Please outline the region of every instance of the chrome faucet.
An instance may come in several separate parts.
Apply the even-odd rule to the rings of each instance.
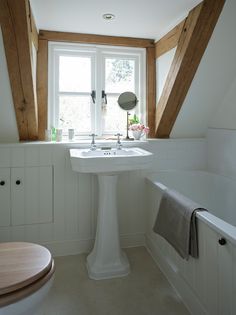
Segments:
[[[121,150],[122,146],[120,139],[120,136],[121,138],[122,134],[118,133],[114,136],[117,136],[117,142],[116,146],[117,150]]]
[[[90,147],[90,150],[94,151],[95,149],[96,151],[95,137],[96,135],[97,137],[97,135],[93,133],[94,134],[89,135],[93,138],[92,139]]]

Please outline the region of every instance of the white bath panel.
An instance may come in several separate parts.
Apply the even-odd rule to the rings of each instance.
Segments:
[[[232,249],[232,280],[233,285],[232,286],[232,293],[231,291],[232,299],[232,307],[233,313],[231,314],[235,314],[236,312],[236,297],[235,299],[236,295],[236,249],[234,246]]]
[[[195,276],[194,263],[191,257],[190,256],[188,261],[183,259],[181,261],[179,266],[181,274],[185,280],[189,285],[195,289],[194,286],[195,281],[194,276]]]
[[[211,315],[236,315],[236,304],[235,300],[236,292],[236,249],[226,237],[226,244],[220,245],[218,240],[223,236],[217,231],[207,223],[207,219],[204,222],[200,214],[197,220],[198,224],[199,246],[199,259],[190,258],[187,262],[178,256],[170,246],[153,233],[151,228],[154,212],[158,213],[158,207],[155,209],[154,205],[158,205],[160,196],[161,187],[156,186],[156,194],[153,184],[149,184],[149,212],[147,238],[147,243],[152,253],[156,258],[167,277],[172,283],[183,298],[184,301],[194,315],[204,314]],[[203,217],[205,216],[211,219],[212,215],[207,213],[202,213]],[[212,222],[220,223],[222,221],[212,219]],[[221,190],[222,190],[216,185],[218,195]],[[220,229],[220,225],[216,228]],[[175,269],[173,266],[177,266]],[[178,276],[176,279],[176,273]]]
[[[198,226],[197,224],[198,232],[198,237],[199,247],[198,245],[200,259],[194,259],[194,263],[195,267],[194,266],[195,278],[195,284],[194,282],[195,291],[201,301],[203,301],[203,303],[206,307],[207,301],[207,289],[206,284],[207,272],[206,263],[207,265],[206,256],[206,232],[206,225],[198,220]]]
[[[233,284],[233,276],[232,278],[233,270],[233,259],[232,246],[229,241],[228,243],[227,241],[226,245],[222,246],[218,244],[218,260],[219,264],[218,269],[218,277],[219,281],[218,286],[219,290],[218,295],[218,304],[219,302],[218,314],[225,314],[234,315],[235,313],[232,308],[233,303],[233,299],[235,299],[235,296],[232,296]]]

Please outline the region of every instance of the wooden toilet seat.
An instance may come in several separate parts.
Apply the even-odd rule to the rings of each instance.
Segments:
[[[50,252],[45,247],[35,244],[19,242],[0,243],[0,307],[13,303],[33,293],[38,290],[46,283],[50,280],[54,272],[54,262]]]

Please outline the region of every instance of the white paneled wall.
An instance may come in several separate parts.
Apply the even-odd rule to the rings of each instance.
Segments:
[[[172,169],[199,170],[206,169],[206,165],[207,159],[206,154],[207,150],[206,145],[206,139],[170,139],[168,140],[150,140],[146,148],[148,150],[155,154],[155,158],[153,161],[152,170],[154,171]]]
[[[0,226],[9,226],[11,217],[10,214],[10,200],[11,196],[10,191],[10,177],[11,179],[10,172],[10,168],[0,168],[0,199],[1,203],[0,212]]]
[[[210,171],[217,173],[222,175],[231,177],[235,179],[236,177],[236,130],[223,129],[219,129],[209,128],[207,135],[207,166]]]
[[[50,178],[45,180],[45,188],[42,183],[35,186],[41,188],[41,195],[39,199],[37,193],[33,199],[36,204],[32,204],[32,213],[30,213],[30,206],[24,207],[27,216],[31,221],[24,221],[17,225],[9,218],[9,214],[3,205],[5,196],[0,187],[0,241],[27,241],[45,244],[56,255],[64,255],[89,251],[93,243],[96,227],[97,201],[97,179],[95,175],[79,174],[73,172],[71,168],[68,149],[72,147],[81,147],[83,144],[49,143],[33,143],[23,144],[0,144],[0,175],[7,171],[7,176],[12,176],[15,168],[21,168],[25,173],[27,168],[31,168],[31,172],[39,172],[39,168],[44,172],[48,167],[53,173],[53,181],[51,185]],[[136,171],[121,174],[118,181],[118,205],[121,240],[123,247],[145,245],[145,224],[147,211],[145,196],[145,171]],[[206,141],[201,139],[195,140],[153,140],[137,144],[154,153],[153,165],[149,171],[156,171],[162,169],[206,169]],[[52,210],[52,223],[50,219],[51,213],[44,211],[50,185],[53,189]],[[18,213],[11,196],[10,205],[10,216],[14,215],[17,220],[22,220],[23,214]],[[36,211],[41,207],[44,218],[40,221],[40,214]],[[11,222],[9,227],[4,225],[7,220]],[[34,190],[30,193],[35,194]]]

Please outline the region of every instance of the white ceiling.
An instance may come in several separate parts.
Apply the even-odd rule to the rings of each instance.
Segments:
[[[30,0],[32,8],[36,21],[37,27],[40,29],[95,34],[134,37],[158,39],[166,33],[185,17],[191,9],[202,1],[196,0]],[[111,21],[106,21],[101,17],[105,13],[112,13],[116,15],[116,19]]]

